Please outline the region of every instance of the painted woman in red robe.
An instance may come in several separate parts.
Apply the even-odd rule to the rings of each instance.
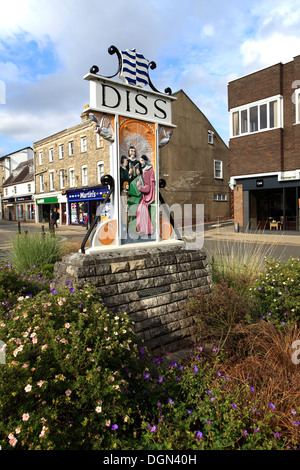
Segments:
[[[142,155],[140,159],[144,184],[142,186],[140,181],[137,182],[138,190],[142,193],[142,197],[139,203],[136,214],[137,224],[137,230],[140,235],[152,235],[154,231],[154,228],[152,223],[149,209],[149,205],[155,200],[155,176],[154,171],[149,159],[146,155]]]

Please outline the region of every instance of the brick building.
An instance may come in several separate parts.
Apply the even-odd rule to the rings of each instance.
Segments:
[[[5,181],[2,186],[3,194],[2,202],[3,204],[3,218],[6,220],[14,220],[35,222],[35,207],[33,195],[34,195],[34,159],[22,161],[14,170],[13,169],[10,175]]]
[[[292,61],[284,64],[280,63],[232,81],[228,85],[228,105],[230,117],[230,140],[229,144],[230,166],[230,185],[233,190],[234,206],[234,221],[239,224],[241,229],[270,229],[299,230],[300,170],[300,87],[300,56],[296,56]]]
[[[55,206],[60,212],[60,224],[79,224],[90,223],[95,215],[98,204],[103,200],[108,189],[100,185],[101,176],[109,171],[109,143],[101,138],[95,131],[95,125],[89,119],[88,112],[84,111],[81,116],[82,123],[45,138],[34,143],[36,192],[35,199],[37,208],[36,213],[36,221],[41,223],[48,222],[50,213]]]

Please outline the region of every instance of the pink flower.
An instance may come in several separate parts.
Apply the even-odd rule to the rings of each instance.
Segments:
[[[65,391],[66,396],[70,396],[72,392],[69,388],[68,390]]]
[[[28,421],[30,416],[28,413],[24,413],[22,416],[22,420],[24,421]]]

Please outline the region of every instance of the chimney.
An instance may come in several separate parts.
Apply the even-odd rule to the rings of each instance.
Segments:
[[[84,105],[82,114],[81,115],[82,122],[88,121],[89,119],[89,111],[87,111],[89,107],[89,104],[85,104],[87,105]]]

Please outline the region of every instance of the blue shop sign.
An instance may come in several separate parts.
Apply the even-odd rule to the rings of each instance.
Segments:
[[[81,189],[73,191],[67,191],[68,200],[69,202],[88,201],[94,200],[105,199],[105,198],[109,191],[109,187],[104,187],[100,186],[102,187],[97,187],[91,188]]]

